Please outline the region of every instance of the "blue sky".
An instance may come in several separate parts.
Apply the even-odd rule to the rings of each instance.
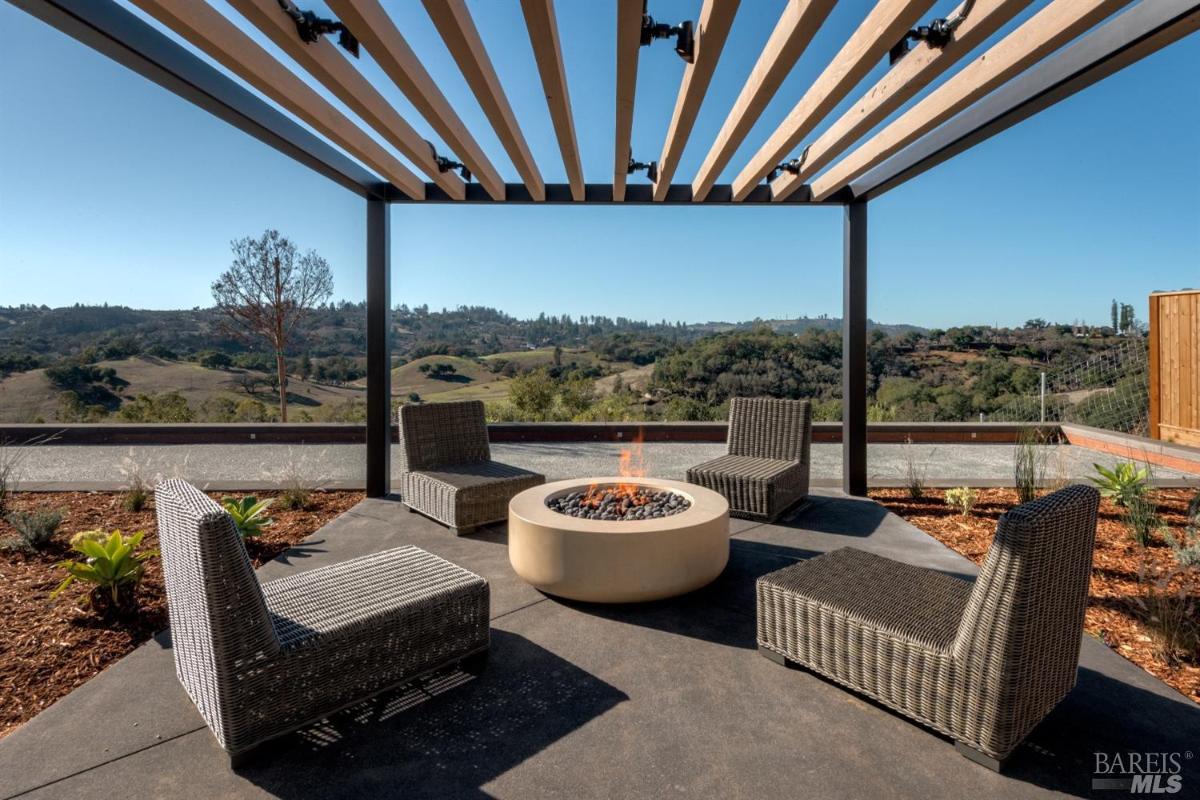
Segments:
[[[210,305],[209,283],[229,264],[229,240],[275,226],[332,262],[338,298],[363,298],[364,203],[356,196],[4,2],[0,7],[0,240],[0,304],[113,303],[154,309]],[[1193,35],[871,203],[869,313],[875,320],[928,325],[1019,324],[1029,317],[1105,322],[1113,296],[1132,303],[1143,318],[1148,291],[1200,285],[1200,36]],[[415,305],[489,304],[522,317],[544,312],[695,321],[840,313],[841,215],[835,208],[399,207],[393,209],[393,301]],[[559,0],[558,14],[585,176],[594,183],[611,179],[614,89],[615,10],[609,1]],[[546,181],[566,180],[516,0],[468,0]],[[744,0],[675,180],[690,182],[778,16],[785,0]],[[386,4],[410,42],[506,179],[518,177],[417,0],[391,0]],[[847,38],[874,0],[841,0],[722,177],[725,182],[740,170]],[[640,161],[658,158],[683,66],[666,42],[641,52],[632,152]],[[360,66],[424,136],[438,139],[365,54]],[[652,0],[651,11],[662,21],[695,18],[701,0]],[[884,72],[881,63],[813,135],[812,140]],[[1002,34],[1046,4],[1036,0]],[[947,13],[955,3],[936,2],[929,17]],[[216,0],[212,3],[249,29],[237,14]]]

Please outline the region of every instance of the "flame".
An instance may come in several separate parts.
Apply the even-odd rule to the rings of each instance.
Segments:
[[[589,487],[581,503],[597,508],[608,493],[615,495],[621,505],[621,514],[626,506],[640,506],[648,502],[648,498],[638,492],[639,484],[632,482],[622,482],[614,486],[603,486],[593,483]],[[620,450],[618,476],[625,478],[640,478],[646,475],[643,447],[644,437],[643,431],[639,429],[627,447]]]

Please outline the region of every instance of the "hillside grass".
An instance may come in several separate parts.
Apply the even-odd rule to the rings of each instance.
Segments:
[[[206,400],[222,394],[238,399],[251,397],[235,381],[238,375],[248,372],[265,379],[265,373],[243,370],[211,370],[191,362],[173,361],[143,356],[129,359],[99,362],[100,367],[112,367],[128,385],[114,392],[124,400],[131,400],[139,395],[151,395],[174,391],[182,395],[193,408],[197,408]],[[14,374],[0,381],[0,422],[30,422],[39,417],[48,422],[54,421],[61,391],[46,379],[43,369]],[[289,403],[289,411],[310,410],[323,405],[364,397],[362,387],[316,384],[291,376],[288,381],[289,396],[296,399]],[[277,407],[278,395],[266,385],[261,385],[252,397],[271,407]]]

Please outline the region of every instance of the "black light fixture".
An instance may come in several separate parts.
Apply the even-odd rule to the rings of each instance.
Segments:
[[[658,179],[658,166],[657,161],[653,161],[646,163],[636,161],[630,156],[627,169],[627,174],[632,174],[637,171],[642,170],[646,170],[646,176],[651,183],[656,183]]]
[[[909,52],[912,42],[925,41],[930,47],[940,49],[944,47],[953,40],[954,31],[961,25],[973,7],[975,0],[967,0],[963,7],[961,12],[952,19],[943,18],[935,19],[925,26],[920,26],[910,30],[904,36],[889,52],[889,66],[893,65]]]
[[[307,43],[316,43],[321,36],[335,32],[339,34],[338,45],[356,58],[359,57],[359,43],[355,36],[340,21],[318,17],[313,11],[301,11],[292,0],[278,0],[280,7],[294,20],[301,40]]]
[[[669,24],[656,22],[652,16],[646,12],[646,7],[644,4],[640,40],[641,46],[649,46],[655,40],[676,37],[675,52],[685,61],[690,64],[694,62],[695,42],[693,21],[688,20],[673,26]]]
[[[811,145],[807,145],[799,156],[788,161],[778,164],[767,174],[766,179],[767,183],[772,182],[784,172],[787,172],[794,175],[798,175],[801,167],[806,159]]]
[[[453,170],[458,170],[463,181],[468,182],[472,181],[472,175],[468,167],[462,163],[440,155],[437,152],[433,143],[426,140],[426,144],[429,145],[434,162],[439,172],[444,173]]]

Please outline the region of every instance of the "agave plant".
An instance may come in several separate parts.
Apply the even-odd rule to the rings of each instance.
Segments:
[[[232,518],[242,539],[260,535],[265,527],[273,524],[274,520],[265,516],[266,509],[273,503],[272,499],[259,500],[254,496],[245,496],[241,498],[226,497],[222,499],[222,505]]]
[[[120,605],[120,592],[123,587],[136,588],[144,572],[144,562],[158,554],[155,550],[136,552],[144,536],[144,532],[138,532],[126,538],[118,529],[107,535],[101,530],[83,532],[71,538],[72,549],[84,556],[84,560],[62,561],[58,566],[68,572],[67,576],[52,593],[51,598],[56,597],[77,580],[93,584],[93,593],[106,593],[113,607]]]
[[[1135,498],[1143,496],[1146,491],[1149,474],[1148,468],[1138,469],[1133,462],[1122,462],[1117,464],[1110,470],[1098,464],[1093,465],[1098,476],[1090,479],[1097,487],[1103,497],[1109,498],[1118,506],[1126,506]]]

